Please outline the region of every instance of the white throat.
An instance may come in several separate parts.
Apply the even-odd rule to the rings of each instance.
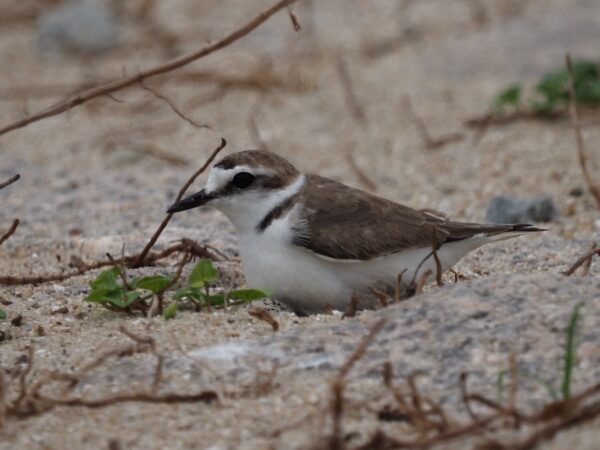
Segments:
[[[251,191],[233,196],[215,200],[210,204],[218,209],[226,215],[240,235],[256,232],[257,227],[266,215],[283,202],[299,192],[305,182],[305,175],[299,175],[294,181],[287,186],[283,188],[266,191]]]

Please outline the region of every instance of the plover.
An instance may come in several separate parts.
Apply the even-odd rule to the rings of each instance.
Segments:
[[[287,305],[300,314],[319,313],[327,306],[345,311],[354,295],[369,306],[373,301],[372,287],[388,290],[395,289],[398,275],[403,272],[404,289],[427,270],[437,271],[437,258],[443,271],[450,268],[469,252],[485,244],[540,230],[528,224],[493,225],[450,221],[441,215],[408,207],[317,175],[300,173],[288,160],[268,151],[248,150],[226,156],[211,169],[205,188],[173,205],[167,211],[173,213],[205,205],[213,206],[225,214],[236,229],[243,270],[249,286],[271,290],[275,299]]]

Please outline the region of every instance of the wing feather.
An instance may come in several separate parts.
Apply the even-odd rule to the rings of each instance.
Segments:
[[[525,225],[488,225],[447,221],[441,214],[433,214],[428,210],[420,211],[316,175],[308,175],[302,191],[297,198],[303,205],[301,229],[295,230],[294,244],[323,256],[339,260],[369,260],[407,249],[439,245],[445,242],[465,239],[477,234],[496,234],[508,231],[534,231],[538,230]]]

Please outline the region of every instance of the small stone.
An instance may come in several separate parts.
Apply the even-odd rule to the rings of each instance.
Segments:
[[[51,310],[51,314],[54,315],[61,314],[65,314],[69,313],[69,311],[68,307],[63,305],[64,306],[54,307]]]
[[[16,326],[14,327],[19,327],[22,325],[23,321],[23,316],[20,314],[19,314],[11,320],[11,325]]]
[[[584,189],[580,186],[575,186],[577,187],[573,187],[569,192],[569,195],[573,197],[581,197],[584,193]]]
[[[507,223],[509,224],[539,222],[549,222],[556,218],[557,214],[557,210],[551,197],[549,196],[541,196],[525,198],[517,198],[509,196],[499,196],[492,199],[486,212],[485,220],[490,223],[502,224]]]
[[[36,328],[36,334],[41,337],[46,335],[45,329],[40,325],[39,324]]]
[[[42,15],[38,22],[38,46],[41,51],[52,54],[63,53],[73,53],[94,54],[106,51],[115,47],[117,43],[119,30],[117,22],[113,14],[103,1],[95,0],[73,0],[64,3]]]

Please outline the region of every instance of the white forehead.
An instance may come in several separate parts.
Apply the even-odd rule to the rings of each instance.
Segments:
[[[215,192],[226,186],[231,180],[235,174],[242,172],[248,172],[254,175],[272,175],[275,171],[262,167],[253,167],[246,165],[239,165],[232,168],[226,169],[218,167],[213,167],[210,172],[205,188],[207,193]]]

